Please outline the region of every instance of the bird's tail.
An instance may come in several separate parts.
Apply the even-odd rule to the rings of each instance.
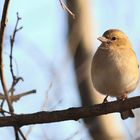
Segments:
[[[129,110],[121,112],[121,118],[124,120],[130,117],[130,118],[134,118],[134,112],[133,114],[132,110]]]

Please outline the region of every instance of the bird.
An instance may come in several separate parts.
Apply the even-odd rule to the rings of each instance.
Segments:
[[[139,81],[139,68],[138,61],[136,57],[136,55],[132,48],[132,45],[129,39],[125,33],[118,29],[110,29],[106,31],[105,31],[101,37],[97,38],[101,43],[101,44],[98,48],[93,57],[91,65],[91,77],[93,85],[94,88],[100,93],[106,96],[103,102],[104,103],[108,102],[107,101],[107,96],[116,97],[118,101],[119,100],[123,101],[127,99],[128,98],[128,94],[132,92],[136,88]],[[129,118],[134,118],[134,114],[131,109],[126,111],[119,112],[121,113],[121,117],[123,120]]]

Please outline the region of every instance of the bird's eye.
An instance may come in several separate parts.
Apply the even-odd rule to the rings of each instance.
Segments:
[[[111,40],[116,40],[116,37],[112,37]]]

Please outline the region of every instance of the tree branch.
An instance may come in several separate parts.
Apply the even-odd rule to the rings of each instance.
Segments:
[[[75,15],[67,6],[64,2],[63,0],[59,0],[60,3],[63,9],[67,11],[73,18],[74,19],[75,19]]]
[[[9,97],[11,101],[11,102],[15,102],[19,100],[20,100],[20,98],[28,95],[36,93],[36,90],[32,89],[34,90],[27,91],[22,93],[16,94],[18,95],[13,95],[9,96]],[[0,94],[0,100],[5,100],[5,96],[1,93]]]
[[[3,89],[6,100],[9,108],[10,112],[14,112],[14,109],[13,109],[11,101],[9,97],[8,92],[6,85],[5,79],[4,76],[3,61],[3,55],[4,41],[4,36],[5,30],[7,19],[8,8],[10,1],[11,0],[5,0],[4,6],[3,9],[2,17],[1,21],[0,36],[0,76],[1,82]]]
[[[3,59],[3,55],[4,41],[5,29],[7,20],[8,10],[9,5],[10,1],[11,0],[5,0],[3,8],[2,17],[0,27],[0,79],[4,93],[6,101],[7,101],[8,107],[11,114],[12,115],[14,115],[14,110],[12,104],[12,103],[8,94],[8,90],[6,84],[4,74]],[[19,137],[17,127],[14,127],[15,136],[16,140],[19,140]],[[20,132],[22,133],[21,130]]]
[[[125,111],[131,109],[139,108],[140,106],[140,96],[135,97],[131,98],[130,98],[124,101],[116,101],[110,102],[103,104],[99,104],[91,106],[83,107],[79,107],[71,108],[64,110],[57,111],[47,112],[44,111],[31,114],[23,114],[19,115],[11,116],[0,117],[0,127],[9,126],[13,126],[20,127],[25,125],[38,124],[56,122],[70,120],[77,120],[81,118],[95,117],[97,116],[104,115],[110,113],[120,112]]]
[[[13,51],[15,40],[16,35],[18,31],[19,31],[24,27],[20,26],[22,27],[18,27],[18,24],[21,19],[21,17],[19,17],[18,11],[17,14],[17,19],[14,30],[13,29],[13,33],[10,37],[10,57],[9,55],[10,59],[10,69],[13,81],[12,82],[11,88],[9,89],[9,93],[10,91],[12,96],[14,93],[15,88],[14,90],[14,88],[19,81],[22,80],[23,82],[23,78],[22,77],[18,77],[14,74],[13,65]]]

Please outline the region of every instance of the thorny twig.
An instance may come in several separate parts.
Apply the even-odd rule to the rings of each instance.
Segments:
[[[67,6],[64,2],[63,0],[59,0],[60,3],[63,9],[67,11],[71,16],[72,14],[73,19],[75,19],[75,15]]]

